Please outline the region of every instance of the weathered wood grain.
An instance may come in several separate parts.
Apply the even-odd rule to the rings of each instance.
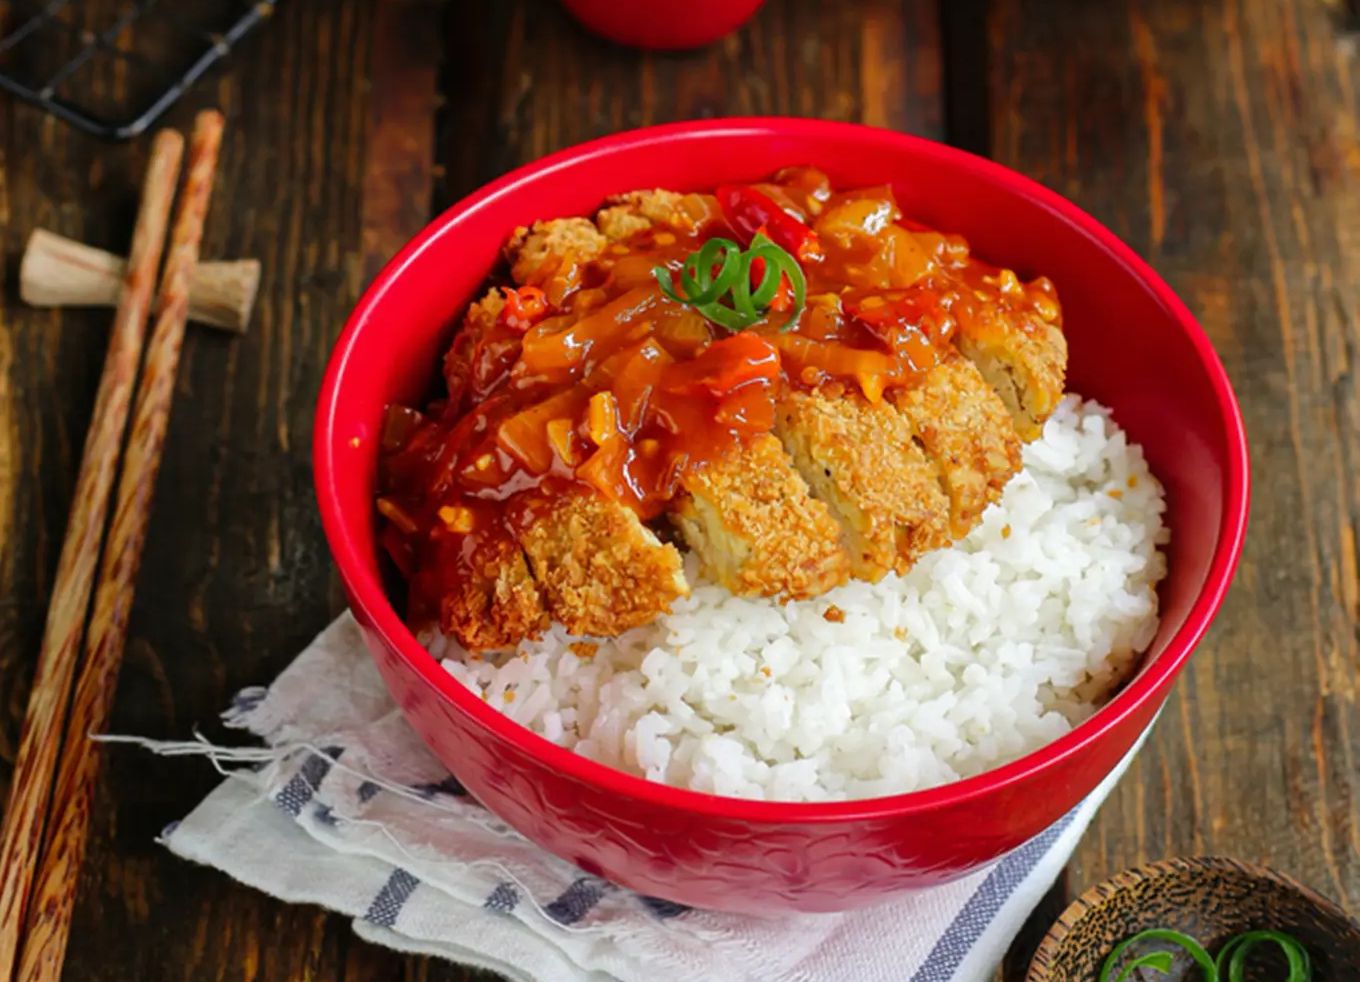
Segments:
[[[373,4],[290,4],[219,74],[195,90],[170,121],[185,129],[196,107],[219,104],[230,118],[215,206],[205,256],[256,256],[266,265],[260,300],[250,334],[239,340],[194,330],[185,343],[176,403],[112,729],[169,736],[212,721],[237,687],[271,677],[333,612],[328,563],[313,502],[308,459],[313,401],[326,353],[362,282],[360,219],[363,151],[369,108],[365,82]],[[337,977],[349,926],[312,909],[290,909],[172,858],[152,842],[158,830],[216,783],[211,769],[186,768],[137,754],[112,753],[95,800],[95,822],[79,893],[66,978],[288,978]],[[8,767],[99,364],[107,313],[28,311],[7,295],[0,335],[7,373],[0,387],[0,419],[7,434],[0,487],[0,639],[1,756]],[[29,230],[40,225],[113,250],[125,248],[145,144],[106,148],[5,99],[0,105],[4,245],[16,257]]]
[[[70,691],[84,645],[85,626],[111,504],[116,514],[115,478],[148,330],[148,321],[185,142],[180,134],[165,130],[154,137],[126,268],[116,288],[117,302],[90,426],[86,437],[44,627],[42,645],[25,714],[0,836],[0,978],[11,976],[23,946],[23,927],[33,901],[31,894],[49,823],[49,806],[61,764],[60,753]]]
[[[154,328],[148,340],[124,450],[83,651],[83,659],[70,700],[40,862],[26,919],[19,975],[29,982],[54,982],[61,974],[76,895],[70,887],[81,871],[92,817],[91,806],[102,754],[88,735],[105,731],[116,690],[143,548],[148,529],[188,316],[190,276],[198,260],[224,123],[221,113],[207,109],[196,116],[186,157],[185,178],[178,199],[158,295]]]
[[[370,78],[370,120],[364,147],[365,159],[362,199],[362,243],[365,281],[371,280],[409,237],[428,222],[433,184],[435,124],[439,100],[438,71],[442,53],[441,32],[443,5],[439,0],[402,0],[380,4],[374,14]]]
[[[1355,539],[1360,512],[1360,384],[1355,365],[1360,343],[1360,149],[1356,126],[1360,85],[1355,38],[1340,33],[1330,5],[1320,2],[1134,0],[1104,4],[995,2],[988,22],[992,154],[1032,174],[1091,210],[1151,261],[1195,311],[1221,354],[1241,399],[1252,446],[1255,493],[1246,553],[1224,611],[1178,684],[1153,737],[1078,849],[1068,874],[1072,893],[1137,862],[1181,854],[1228,854],[1278,867],[1355,909],[1360,903],[1360,712],[1356,704],[1360,649]],[[1017,957],[1009,979],[1024,975]]]
[[[699,52],[647,53],[610,44],[586,33],[555,4],[522,0],[483,9],[470,5],[450,5],[440,155],[445,177],[438,188],[440,204],[447,204],[508,169],[565,146],[622,129],[683,119],[746,114],[800,115],[862,121],[935,137],[942,136],[943,116],[938,14],[934,0],[868,0],[850,5],[800,0],[767,3],[750,23],[731,36]]]

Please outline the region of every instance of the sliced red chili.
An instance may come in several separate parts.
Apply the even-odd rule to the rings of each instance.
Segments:
[[[533,286],[522,286],[514,289],[501,288],[506,302],[500,316],[501,322],[507,327],[520,333],[524,333],[548,313],[549,307],[546,296],[540,288]]]
[[[744,244],[748,245],[757,233],[763,230],[771,240],[801,261],[815,260],[823,255],[816,233],[805,224],[787,213],[769,196],[751,187],[740,185],[721,185],[715,192],[727,221],[742,238]]]

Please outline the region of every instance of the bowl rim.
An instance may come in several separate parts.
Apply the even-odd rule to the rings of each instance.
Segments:
[[[1057,193],[1003,165],[932,140],[861,124],[793,117],[728,117],[657,125],[619,132],[563,149],[516,168],[460,200],[428,224],[391,259],[361,296],[332,350],[318,398],[313,437],[314,478],[324,532],[357,618],[431,688],[482,728],[565,776],[603,791],[685,813],[758,823],[819,824],[905,816],[977,799],[1021,784],[1033,775],[1054,768],[1096,742],[1149,701],[1163,696],[1221,605],[1237,565],[1246,528],[1250,495],[1249,457],[1243,419],[1226,372],[1208,337],[1185,305],[1145,261],[1102,224]],[[406,270],[461,220],[513,195],[523,185],[623,150],[695,138],[774,138],[791,135],[826,143],[866,141],[911,152],[932,165],[963,170],[1034,202],[1080,233],[1147,287],[1188,338],[1208,377],[1221,424],[1227,431],[1227,455],[1223,475],[1223,511],[1218,538],[1202,590],[1161,654],[1108,704],[1063,736],[1013,761],[977,775],[932,788],[888,796],[832,802],[784,802],[722,796],[658,783],[618,770],[554,744],[475,697],[426,651],[390,604],[377,573],[367,569],[363,556],[368,547],[347,521],[336,492],[337,452],[344,441],[335,433],[344,377],[359,338],[388,293],[398,288]]]
[[[1227,871],[1270,882],[1295,893],[1317,909],[1360,932],[1360,922],[1338,904],[1296,879],[1269,867],[1219,855],[1170,858],[1126,869],[1088,888],[1070,902],[1054,922],[1036,949],[1026,973],[1025,982],[1048,982],[1050,966],[1062,952],[1061,948],[1072,929],[1087,915],[1110,901],[1114,896],[1145,881],[1173,875]]]

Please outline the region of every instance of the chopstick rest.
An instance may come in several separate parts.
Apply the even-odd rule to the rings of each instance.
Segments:
[[[113,306],[116,302],[128,263],[124,258],[43,229],[35,229],[28,240],[19,269],[20,296],[29,305],[41,307],[86,306]],[[261,263],[253,258],[240,260],[198,263],[191,271],[189,285],[189,320],[237,333],[244,332],[251,316],[261,276]]]

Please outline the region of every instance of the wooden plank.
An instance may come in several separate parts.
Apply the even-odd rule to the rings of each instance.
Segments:
[[[1360,150],[1355,121],[1360,92],[1352,42],[1338,36],[1330,7],[1321,0],[1229,0],[1213,5],[1154,0],[1052,6],[1005,0],[994,5],[989,23],[991,148],[998,159],[1033,175],[1085,206],[1150,259],[1195,310],[1223,358],[1241,400],[1253,449],[1255,504],[1243,563],[1223,613],[1179,682],[1153,737],[1082,843],[1068,872],[1071,893],[1141,861],[1181,854],[1226,854],[1263,862],[1299,877],[1352,908],[1360,901],[1360,714],[1356,531],[1360,515],[1360,381],[1354,366],[1360,343]],[[1023,978],[1023,957],[1015,957],[1006,978]]]
[[[309,462],[312,402],[331,343],[363,285],[397,247],[429,218],[433,104],[439,50],[438,3],[375,2],[329,6],[288,5],[202,99],[218,101],[232,116],[218,191],[222,220],[210,223],[209,255],[257,255],[267,270],[249,338],[235,345],[205,334],[189,341],[162,483],[180,489],[175,505],[159,500],[113,729],[172,736],[215,716],[237,688],[271,678],[340,606],[314,505]],[[215,773],[133,755],[110,755],[112,776],[101,788],[101,803],[111,817],[92,842],[74,933],[85,938],[69,955],[67,978],[345,978],[354,941],[347,919],[313,908],[284,906],[212,872],[188,867],[150,843],[161,823],[184,812],[217,780]],[[403,959],[385,953],[385,979]]]
[[[986,155],[989,148],[989,90],[987,72],[989,39],[984,27],[989,0],[951,0],[940,3],[942,67],[947,141],[951,144],[974,153]]]
[[[23,717],[79,463],[108,339],[109,313],[89,310],[65,318],[54,312],[17,312],[7,308],[0,311],[0,433],[5,445],[0,454],[0,794],[7,799]],[[119,209],[121,221],[114,232],[106,216],[83,211],[72,175],[51,170],[50,161],[69,157],[83,143],[78,136],[6,98],[0,102],[0,239],[7,255],[18,255],[29,228],[53,223],[126,254],[136,204],[143,157],[119,170],[124,194],[110,205]],[[43,52],[53,58],[69,56],[74,37]],[[14,271],[7,262],[0,270],[0,282],[7,298],[17,292],[4,283]],[[0,3],[0,25],[10,24],[18,14]],[[91,184],[103,180],[103,165],[88,175]],[[96,80],[114,90],[116,81],[102,74]]]
[[[862,121],[934,137],[943,135],[938,14],[934,0],[868,0],[854,4],[830,4],[801,0],[766,4],[749,24],[731,36],[697,52],[646,53],[614,45],[589,35],[556,5],[517,0],[485,10],[472,5],[451,5],[447,42],[446,111],[439,144],[446,177],[436,196],[445,205],[512,167],[565,146],[622,129],[682,119],[745,114],[801,115]]]
[[[379,4],[374,12],[370,82],[371,86],[369,132],[365,145],[362,222],[365,281],[369,281],[414,233],[427,222],[431,205],[438,71],[441,49],[439,28],[444,4],[438,0],[391,0]]]
[[[336,5],[289,4],[218,73],[194,90],[170,121],[185,127],[195,108],[218,103],[231,119],[205,255],[255,255],[266,264],[260,303],[248,337],[236,340],[192,331],[185,348],[178,393],[112,729],[174,738],[215,717],[235,689],[272,677],[334,611],[328,561],[314,506],[308,461],[312,403],[327,352],[364,278],[360,208],[369,101],[365,75],[374,3]],[[211,770],[119,751],[107,755],[66,969],[72,979],[338,978],[350,926],[313,908],[290,908],[168,855],[152,841],[165,822],[180,815],[219,779]],[[108,313],[32,311],[6,302],[0,325],[0,640],[0,762],[12,760],[16,730],[103,347]],[[0,228],[8,254],[17,254],[29,229],[43,225],[110,249],[124,249],[145,141],[115,148],[97,144],[27,108],[0,101]]]

